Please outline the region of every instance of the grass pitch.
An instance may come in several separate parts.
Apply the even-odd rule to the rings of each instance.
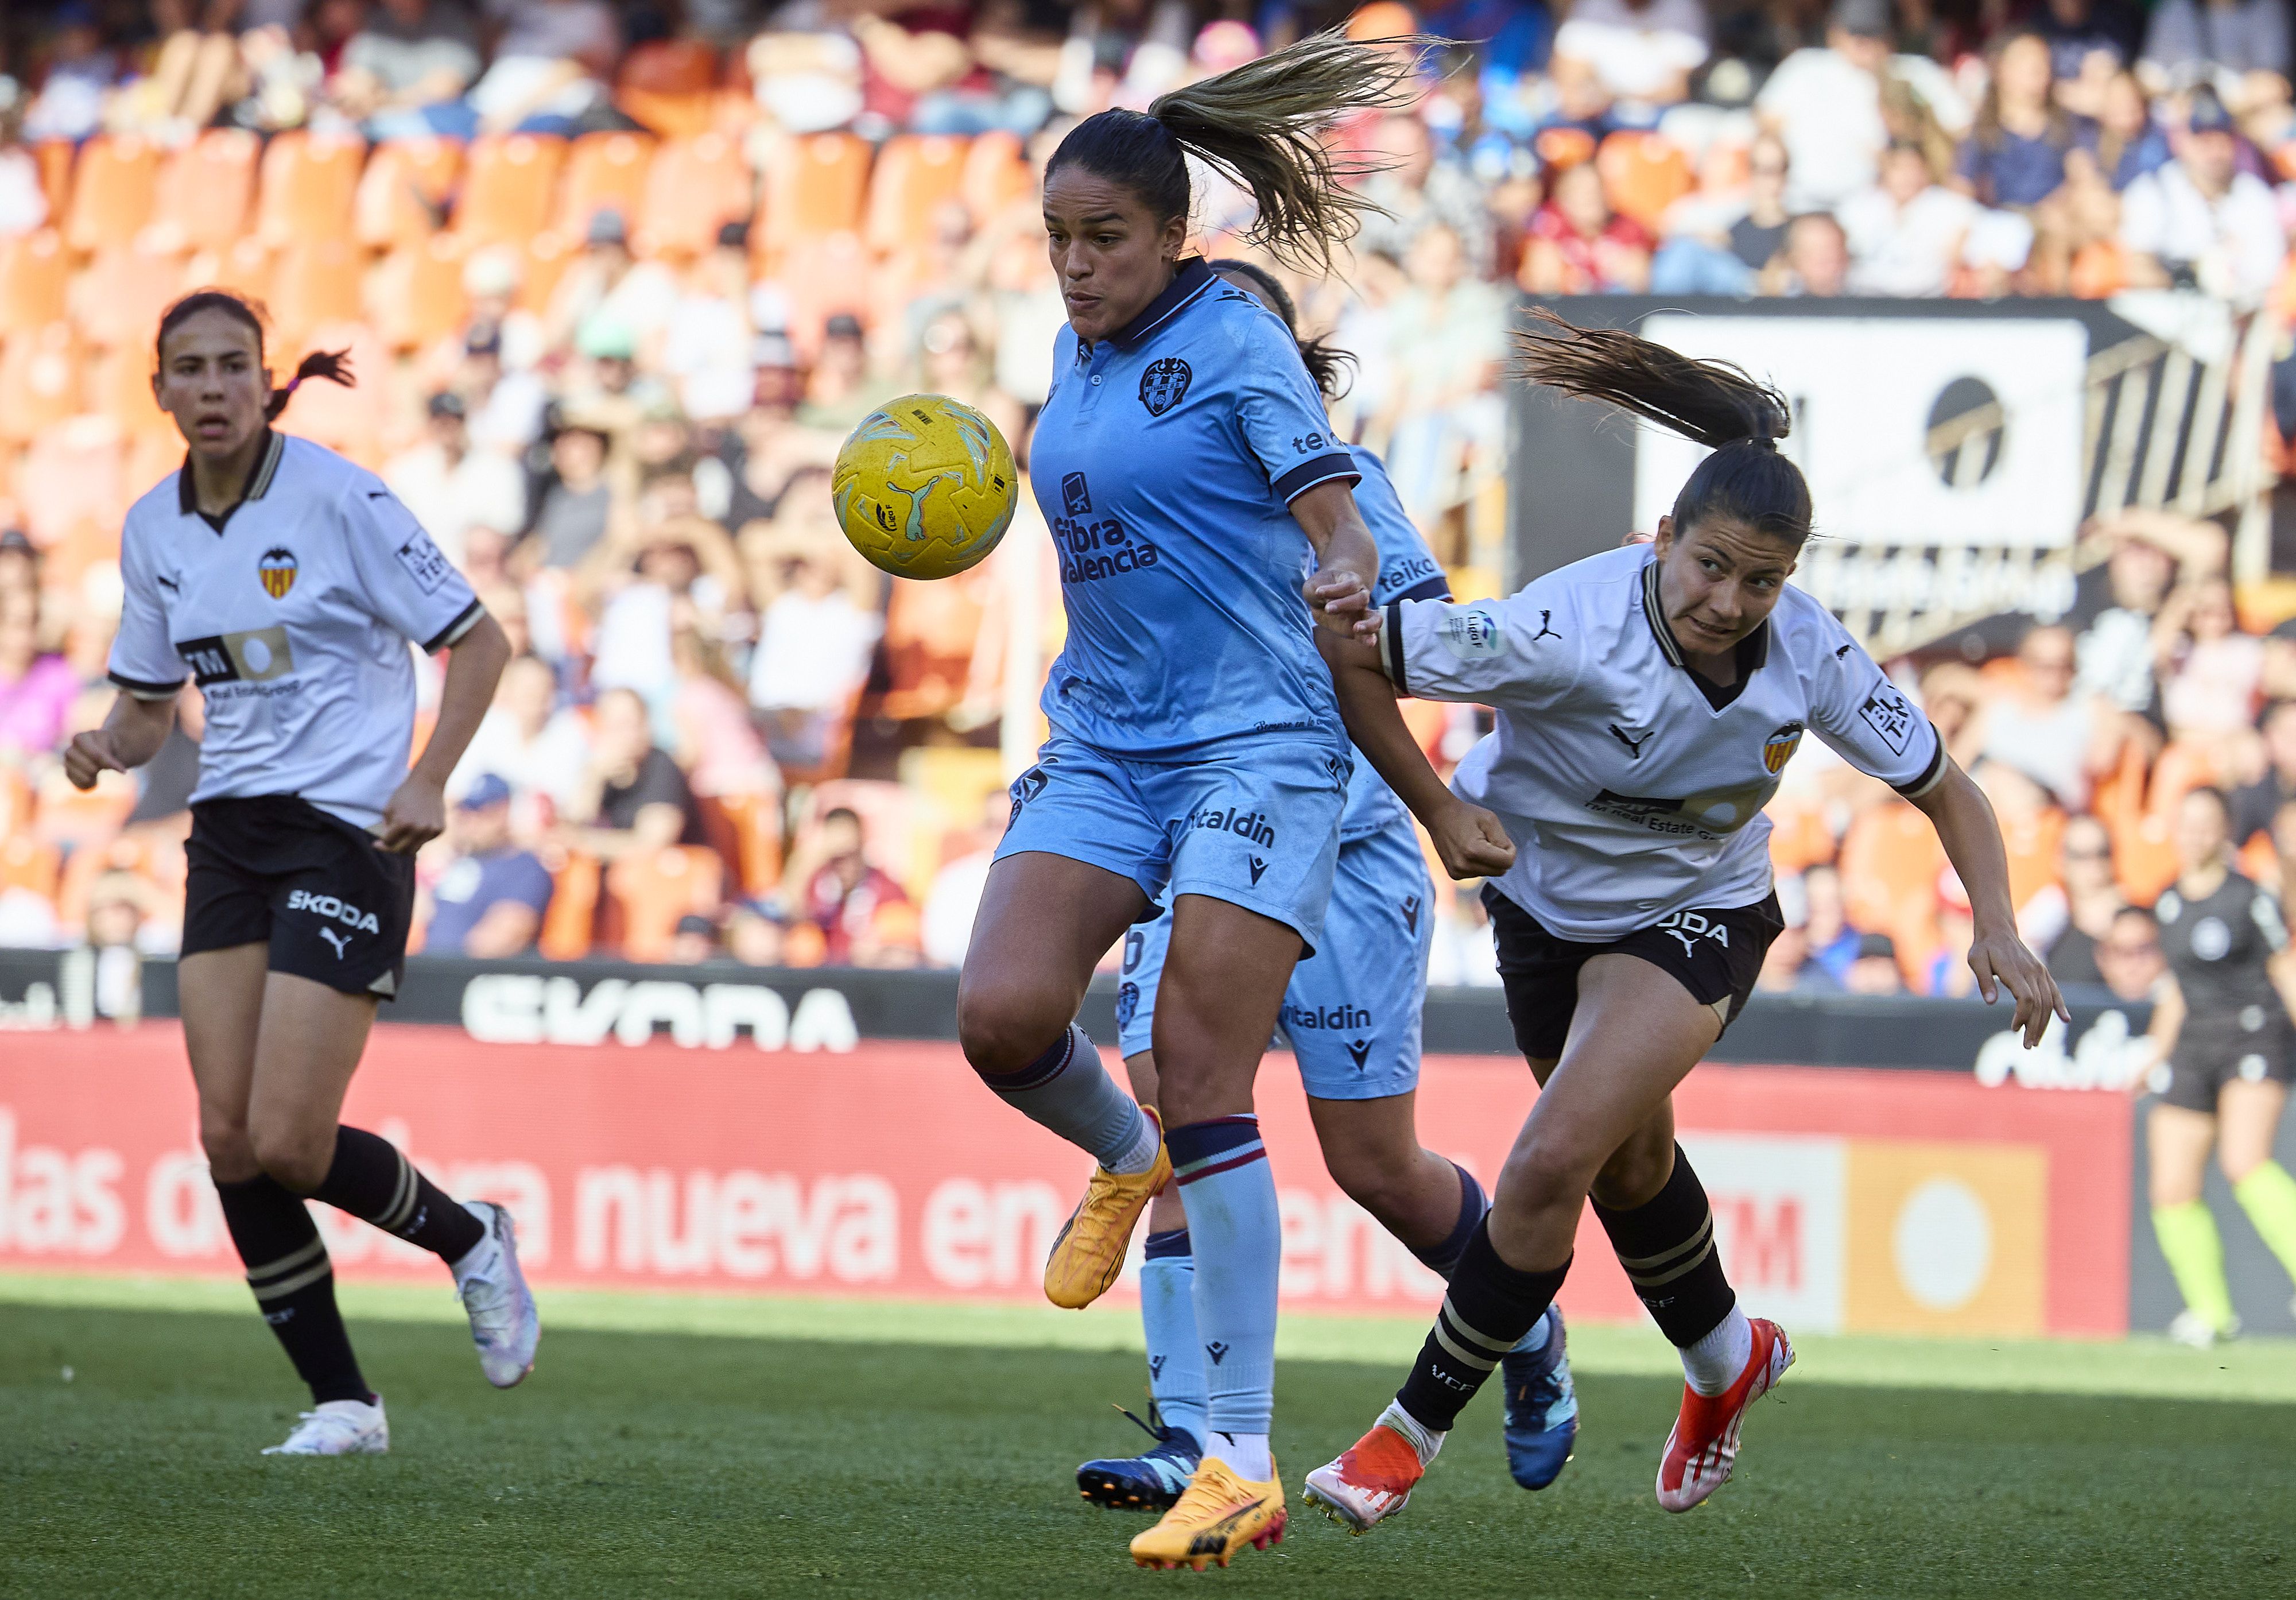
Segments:
[[[1092,1509],[1073,1497],[1072,1465],[1139,1437],[1108,1406],[1137,1403],[1143,1379],[1123,1316],[547,1294],[542,1365],[525,1388],[502,1395],[485,1387],[446,1294],[351,1289],[344,1296],[368,1375],[389,1397],[395,1451],[386,1458],[283,1462],[256,1454],[284,1435],[299,1391],[238,1287],[0,1280],[0,1596],[645,1596],[678,1595],[1098,1596],[1210,1583],[1240,1591],[1339,1596],[2296,1596],[2296,1347],[2259,1342],[2206,1355],[2162,1347],[1812,1340],[1778,1395],[1752,1413],[1740,1480],[1689,1517],[1660,1513],[1650,1483],[1678,1391],[1669,1350],[1648,1330],[1573,1330],[1584,1415],[1578,1456],[1554,1489],[1528,1497],[1505,1476],[1495,1396],[1478,1400],[1410,1511],[1363,1540],[1300,1515],[1284,1544],[1203,1578],[1131,1569],[1123,1545],[1144,1521]],[[1300,1474],[1351,1441],[1391,1391],[1422,1331],[1414,1324],[1292,1322],[1280,1386],[1278,1452],[1296,1508]]]

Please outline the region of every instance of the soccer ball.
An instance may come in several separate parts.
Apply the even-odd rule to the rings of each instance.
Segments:
[[[922,393],[890,401],[865,419],[842,445],[834,466],[832,488],[833,509],[850,544],[874,566],[896,576],[919,579],[942,578],[966,570],[986,557],[998,545],[1015,513],[1020,486],[1010,447],[995,425],[982,413],[945,396]]]

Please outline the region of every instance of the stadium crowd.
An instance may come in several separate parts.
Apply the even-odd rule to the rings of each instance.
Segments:
[[[10,8],[0,32],[0,941],[169,948],[199,725],[196,691],[160,763],[78,796],[56,769],[62,742],[102,718],[120,513],[181,456],[144,384],[158,310],[190,285],[217,282],[267,302],[278,368],[308,348],[350,348],[361,387],[299,398],[291,425],[379,470],[468,575],[521,652],[454,784],[451,830],[422,861],[422,936],[430,951],[897,965],[956,962],[1004,813],[997,740],[1008,674],[1058,650],[1056,576],[1029,508],[1004,552],[957,581],[890,583],[852,554],[828,509],[827,468],[844,433],[882,399],[929,389],[980,406],[1023,450],[1062,309],[1044,253],[1034,170],[1068,125],[1332,24],[1370,39],[1444,35],[1418,109],[1342,129],[1382,208],[1330,283],[1291,282],[1306,320],[1358,358],[1339,426],[1380,452],[1464,596],[1495,588],[1504,512],[1501,365],[1513,294],[2082,295],[2181,286],[2284,320],[2296,146],[2285,8],[2272,0],[2049,0],[2026,6],[1900,1],[1455,0],[1431,7],[1001,0],[72,0]],[[2173,874],[2166,819],[2194,784],[2228,785],[2251,865],[2268,876],[2281,802],[2296,790],[2296,643],[2245,627],[2217,525],[2133,513],[2111,525],[2110,602],[2030,631],[2010,657],[1897,663],[2005,819],[2027,930],[2067,981],[2143,995],[2161,966],[2145,907]],[[1962,993],[1968,908],[1915,813],[1809,743],[1772,809],[1791,931],[1772,951],[1766,987]],[[1496,982],[1480,902],[1464,888],[1446,897],[1433,981]],[[1414,709],[1431,753],[1455,761],[1476,734],[1472,714]],[[1234,192],[1212,182],[1200,223],[1216,249],[1236,223]]]

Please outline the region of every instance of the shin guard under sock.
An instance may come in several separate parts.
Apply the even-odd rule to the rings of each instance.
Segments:
[[[976,1073],[1003,1101],[1061,1137],[1091,1153],[1106,1169],[1121,1173],[1145,1172],[1154,1164],[1158,1144],[1154,1127],[1136,1101],[1107,1073],[1095,1047],[1081,1028],[1072,1023],[1049,1051],[1014,1072],[992,1072],[975,1067]]]
[[[1671,1174],[1658,1194],[1640,1206],[1618,1211],[1594,1202],[1594,1208],[1636,1294],[1667,1337],[1678,1349],[1693,1345],[1724,1321],[1737,1302],[1715,1247],[1712,1213],[1705,1190],[1677,1145]]]
[[[1206,1358],[1207,1427],[1212,1434],[1265,1435],[1271,1431],[1281,1228],[1276,1194],[1255,1116],[1244,1114],[1193,1122],[1169,1130],[1166,1139],[1186,1210],[1194,1261],[1193,1301],[1200,1346]],[[1207,1439],[1209,1453],[1218,1454],[1218,1440]]]
[[[1461,1202],[1453,1231],[1439,1244],[1413,1251],[1424,1266],[1447,1279],[1451,1276],[1472,1235],[1489,1206],[1486,1195],[1475,1177],[1464,1169],[1453,1162],[1461,1186]]]
[[[338,1128],[334,1160],[325,1177],[311,1196],[429,1251],[451,1264],[464,1256],[485,1238],[484,1224],[414,1167],[395,1145],[375,1135],[352,1127]]]
[[[1398,1403],[1427,1430],[1438,1433],[1449,1432],[1461,1410],[1505,1356],[1545,1314],[1568,1274],[1570,1260],[1553,1269],[1527,1271],[1507,1265],[1491,1244],[1487,1218],[1477,1225],[1451,1277],[1449,1290],[1411,1373],[1396,1397]]]
[[[1141,1309],[1150,1373],[1150,1391],[1162,1424],[1189,1432],[1200,1451],[1207,1437],[1207,1396],[1203,1352],[1198,1334],[1194,1309],[1194,1264],[1188,1230],[1182,1228],[1148,1235],[1140,1272]]]
[[[335,1400],[371,1401],[335,1301],[331,1262],[312,1218],[300,1200],[266,1174],[242,1182],[215,1184],[226,1223],[263,1316],[318,1405]]]

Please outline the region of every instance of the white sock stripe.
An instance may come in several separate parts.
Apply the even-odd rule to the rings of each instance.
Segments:
[[[1439,1311],[1439,1321],[1447,1321],[1458,1336],[1473,1343],[1495,1356],[1503,1356],[1513,1350],[1516,1341],[1502,1341],[1481,1332],[1460,1315],[1453,1299],[1447,1295]]]
[[[251,1284],[259,1279],[269,1278],[291,1272],[316,1258],[324,1257],[325,1251],[324,1239],[316,1236],[305,1245],[286,1255],[258,1266],[248,1267],[245,1275]]]
[[[1439,1317],[1431,1331],[1436,1341],[1451,1357],[1464,1366],[1487,1374],[1498,1366],[1498,1358],[1486,1356],[1479,1351],[1470,1350],[1454,1339],[1447,1329],[1445,1319]]]
[[[398,1186],[391,1202],[381,1217],[376,1219],[376,1225],[395,1234],[406,1225],[414,1210],[419,1190],[415,1172],[402,1153],[398,1153],[399,1172]]]
[[[329,1276],[332,1270],[332,1262],[324,1257],[302,1271],[279,1281],[260,1284],[250,1283],[250,1287],[259,1303],[283,1298]]]
[[[1641,1281],[1636,1274],[1656,1271],[1675,1261],[1686,1251],[1702,1253],[1701,1247],[1710,1243],[1713,1228],[1713,1217],[1710,1208],[1701,1225],[1687,1240],[1649,1257],[1629,1258],[1621,1254],[1617,1258],[1630,1277]]]

